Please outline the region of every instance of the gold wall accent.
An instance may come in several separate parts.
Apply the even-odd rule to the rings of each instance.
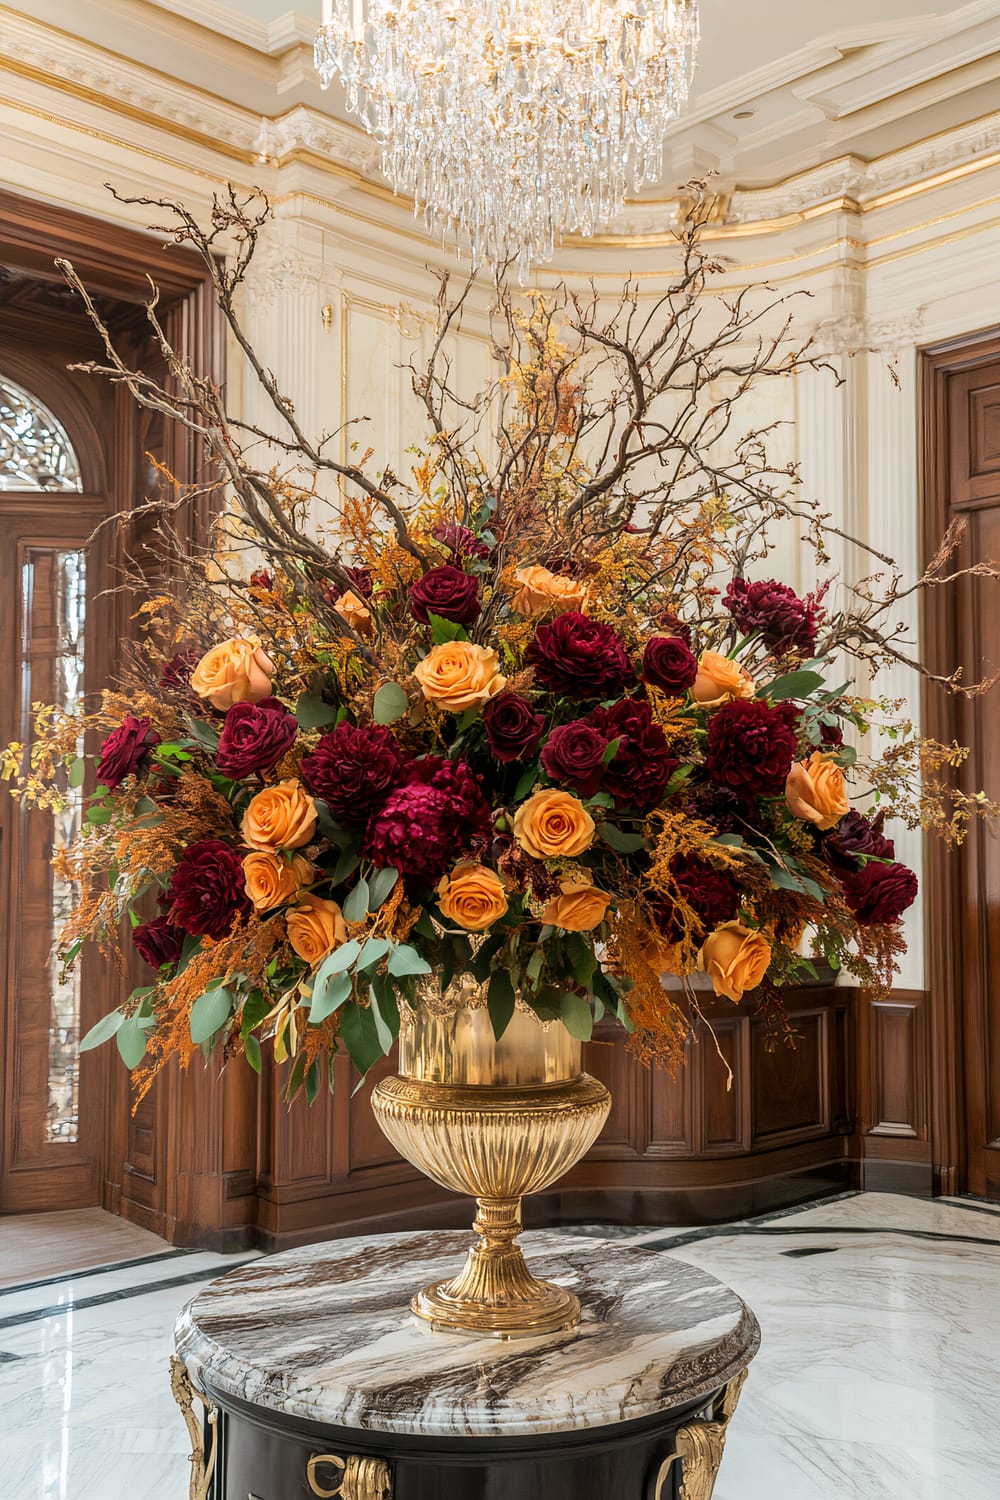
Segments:
[[[744,1370],[731,1380],[714,1404],[712,1420],[690,1423],[680,1429],[676,1435],[674,1451],[661,1467],[654,1492],[654,1500],[667,1500],[668,1486],[675,1463],[680,1462],[682,1475],[678,1493],[679,1500],[711,1500],[723,1456],[728,1425],[737,1406],[748,1372]]]
[[[208,1500],[218,1451],[218,1410],[194,1387],[183,1360],[174,1354],[170,1362],[171,1392],[180,1409],[191,1439],[192,1449],[190,1458],[191,1470],[189,1485],[189,1500]],[[206,1412],[205,1420],[212,1430],[210,1450],[206,1461],[204,1437],[204,1424],[194,1412],[193,1405],[195,1398],[202,1403]]]
[[[336,1455],[313,1455],[307,1464],[307,1478],[311,1493],[323,1500],[391,1500],[392,1488],[388,1465],[383,1460],[366,1457],[352,1456],[344,1459]],[[340,1472],[332,1488],[321,1482],[319,1470],[327,1465]]]

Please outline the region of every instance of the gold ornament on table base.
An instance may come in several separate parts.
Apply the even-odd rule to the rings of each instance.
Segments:
[[[568,1171],[589,1149],[605,1124],[612,1100],[604,1085],[581,1070],[582,1046],[558,1023],[543,1026],[530,1011],[518,1007],[500,1041],[496,1041],[486,1007],[464,1007],[445,1015],[422,1008],[405,1016],[399,1044],[399,1075],[382,1081],[373,1092],[372,1105],[378,1124],[398,1151],[439,1185],[476,1198],[478,1210],[473,1226],[480,1237],[458,1277],[423,1288],[413,1299],[412,1310],[438,1328],[509,1338],[546,1334],[574,1326],[580,1320],[580,1301],[568,1290],[533,1277],[519,1245],[522,1197],[545,1189]]]

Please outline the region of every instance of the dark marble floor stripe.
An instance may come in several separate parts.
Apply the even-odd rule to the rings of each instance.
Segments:
[[[159,1291],[214,1279],[251,1262],[245,1261],[206,1268],[186,1275],[142,1284],[96,1295],[62,1304],[45,1307],[0,1319],[0,1331],[11,1328],[16,1328],[48,1318],[64,1316],[71,1312],[80,1312],[94,1307],[154,1294]]]
[[[857,1237],[893,1235],[927,1241],[993,1247],[1000,1247],[1000,1240],[893,1226],[788,1226],[757,1224],[737,1224],[729,1226],[716,1226],[662,1239],[645,1242],[640,1248],[662,1252],[714,1239],[747,1236],[830,1236]]]
[[[960,1198],[949,1198],[941,1200],[947,1206],[970,1212],[982,1214],[987,1216],[1000,1218],[1000,1206],[992,1205],[984,1201],[964,1197]]]
[[[0,1298],[50,1285],[76,1281],[138,1266],[145,1266],[171,1259],[201,1253],[194,1249],[186,1248],[173,1248],[167,1251],[140,1257],[112,1262],[79,1270],[73,1270],[32,1281],[15,1283],[0,1289]]]

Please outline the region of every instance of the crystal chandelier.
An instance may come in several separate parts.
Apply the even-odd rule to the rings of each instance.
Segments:
[[[523,278],[532,262],[548,260],[563,233],[591,234],[620,210],[627,195],[660,178],[664,130],[686,102],[699,34],[698,0],[324,0],[323,24],[315,41],[315,61],[324,89],[337,77],[346,87],[347,103],[381,148],[382,170],[395,191],[411,196],[429,229],[456,234],[476,265],[516,261]]]

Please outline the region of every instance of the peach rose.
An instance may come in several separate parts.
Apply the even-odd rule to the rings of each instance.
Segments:
[[[815,750],[808,761],[793,764],[786,779],[785,794],[787,807],[793,816],[811,822],[820,830],[829,830],[850,811],[843,771],[821,752]]]
[[[599,889],[588,881],[567,879],[560,882],[559,893],[551,899],[542,914],[542,922],[573,932],[590,932],[603,921],[612,898],[609,894]]]
[[[253,852],[243,859],[246,894],[257,911],[269,910],[292,899],[302,887],[313,879],[315,869],[302,855],[294,855],[291,860],[286,860],[271,852]]]
[[[333,608],[343,621],[359,635],[368,636],[373,632],[373,616],[367,603],[352,590],[348,590],[340,598]]]
[[[542,860],[555,857],[577,857],[592,845],[597,830],[594,821],[577,797],[560,789],[551,788],[538,791],[517,808],[514,819],[514,835],[520,845],[531,857]]]
[[[258,702],[271,694],[275,666],[255,637],[231,639],[213,648],[201,658],[191,677],[191,688],[200,697],[206,699],[217,709],[223,711],[240,701]]]
[[[735,661],[716,652],[704,651],[699,658],[697,675],[690,691],[694,700],[705,707],[714,707],[735,699],[752,699],[755,693],[755,684],[749,673]]]
[[[464,863],[455,867],[451,874],[442,878],[437,889],[439,906],[443,915],[468,931],[484,931],[508,911],[508,902],[503,883],[493,870],[475,863]]]
[[[499,659],[495,650],[466,641],[456,640],[434,646],[416,668],[414,674],[427,701],[440,704],[443,708],[460,713],[471,708],[480,708],[505,686],[506,680],[499,672]]]
[[[298,780],[290,779],[264,789],[251,800],[242,822],[243,841],[253,849],[268,852],[283,848],[297,848],[308,844],[314,836],[317,822],[316,804]]]
[[[313,968],[347,939],[347,928],[339,904],[307,893],[286,915],[286,928],[290,944],[297,955]]]
[[[716,994],[738,1003],[745,991],[755,989],[763,978],[771,961],[772,949],[763,934],[734,920],[723,924],[706,938],[699,957],[699,968],[708,974]]]
[[[516,581],[521,587],[512,600],[512,608],[527,620],[548,614],[557,614],[573,610],[583,611],[588,599],[589,590],[584,583],[552,572],[543,566],[538,564],[518,569],[515,575]]]

